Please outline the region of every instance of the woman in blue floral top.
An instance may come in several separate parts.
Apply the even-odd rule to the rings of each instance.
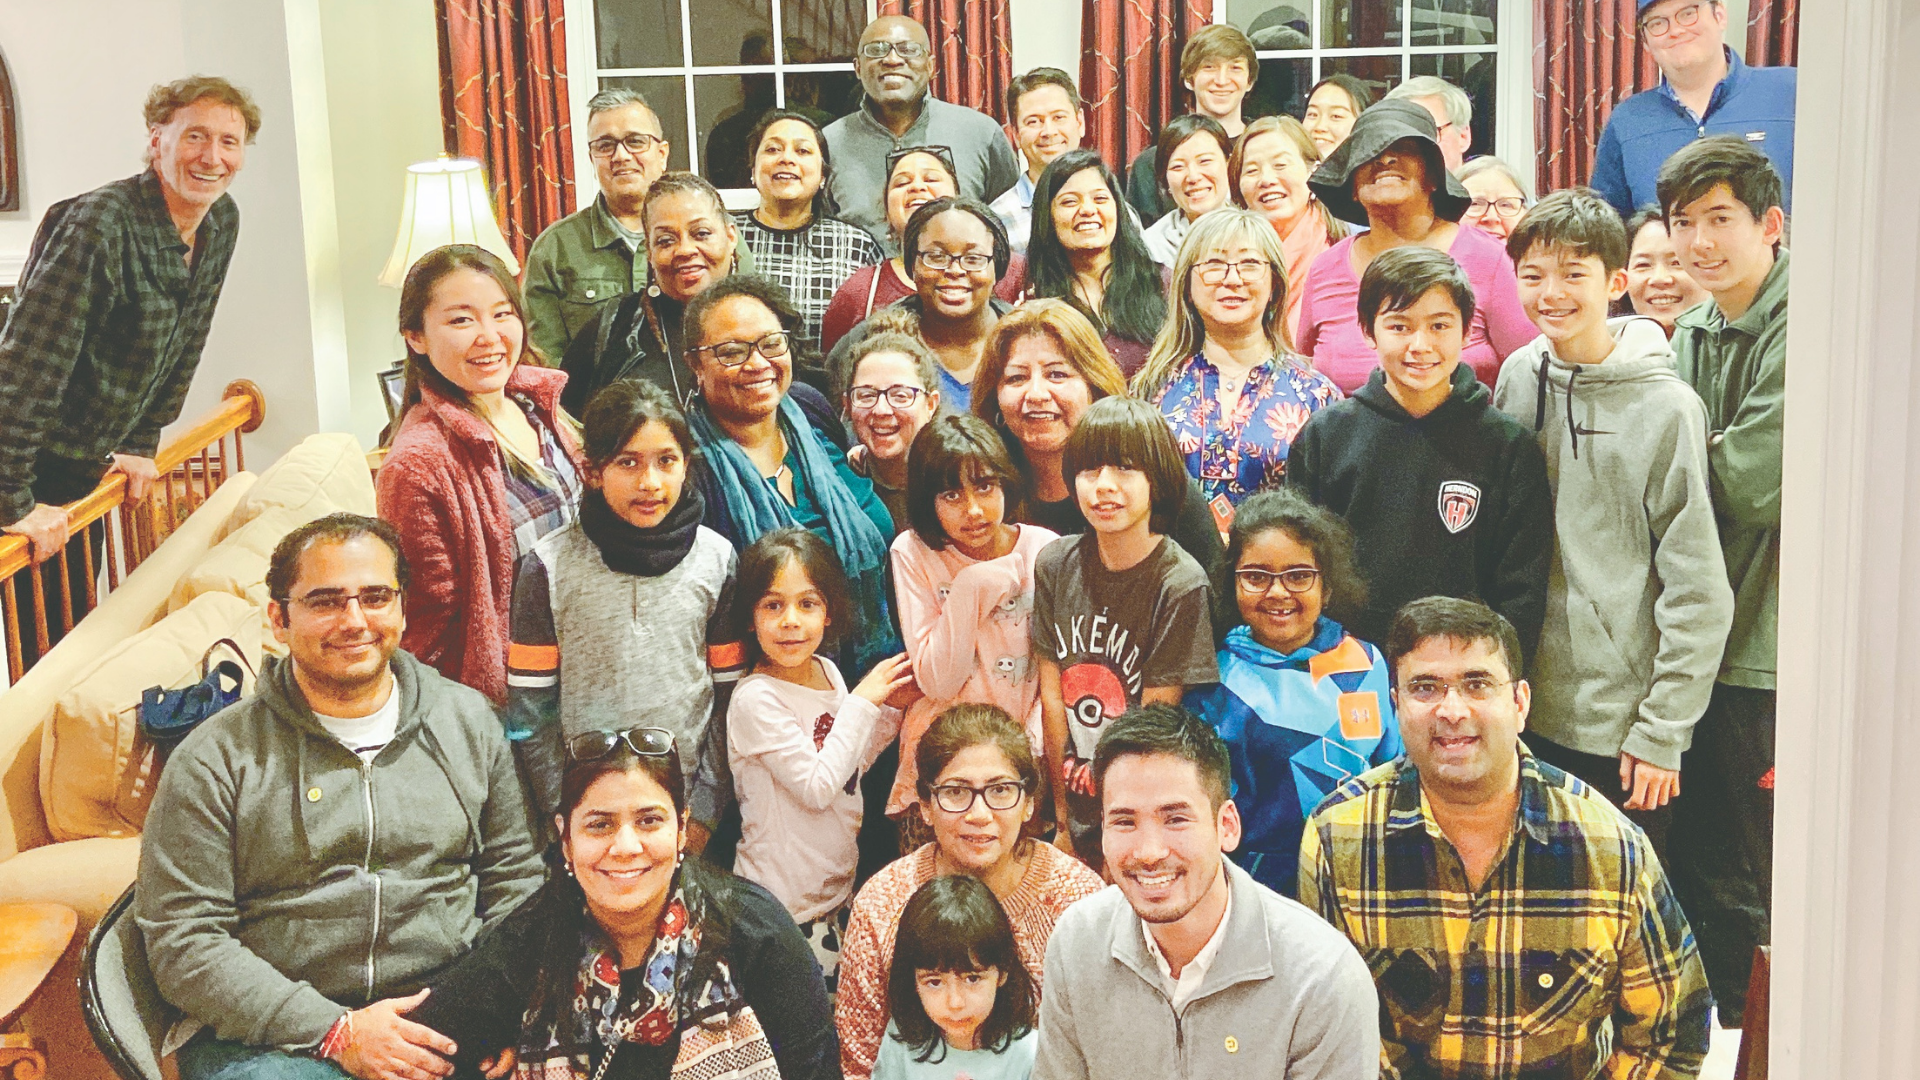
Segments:
[[[1281,485],[1290,444],[1312,413],[1343,396],[1334,383],[1293,353],[1285,325],[1287,287],[1284,252],[1272,227],[1261,216],[1237,208],[1222,208],[1197,219],[1181,244],[1173,269],[1173,284],[1181,296],[1133,385],[1133,393],[1159,406],[1223,534],[1231,524],[1235,507],[1253,492]]]

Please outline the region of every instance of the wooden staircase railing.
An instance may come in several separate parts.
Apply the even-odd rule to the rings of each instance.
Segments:
[[[237,380],[225,387],[221,404],[159,448],[155,458],[160,477],[143,502],[129,506],[125,499],[126,476],[108,474],[92,493],[68,505],[73,537],[86,538],[90,529],[102,533],[101,556],[109,592],[232,474],[244,468],[241,435],[257,430],[265,416],[265,400],[259,388],[248,380]],[[28,541],[6,534],[0,538],[0,622],[4,622],[8,683],[17,682],[31,665],[24,644],[31,639],[36,659],[99,603],[97,581],[103,568],[95,564],[95,542],[71,543],[43,565],[53,571],[32,567]],[[31,611],[20,612],[19,584],[25,582]],[[82,574],[71,574],[69,552],[80,552]]]

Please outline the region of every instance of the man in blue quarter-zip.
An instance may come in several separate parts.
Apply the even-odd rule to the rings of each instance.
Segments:
[[[1749,67],[1723,41],[1729,18],[1722,0],[1637,0],[1636,30],[1661,71],[1661,83],[1620,103],[1610,114],[1596,151],[1592,184],[1624,218],[1657,201],[1656,181],[1664,161],[1690,142],[1713,135],[1734,135],[1767,156],[1791,191],[1798,69],[1790,67]]]
[[[170,756],[148,817],[138,882],[137,916],[159,991],[183,1015],[165,1040],[184,1080],[390,1078],[450,1075],[453,1042],[404,1016],[427,996],[419,989],[541,884],[542,874],[510,748],[488,701],[399,651],[407,567],[392,526],[374,519],[339,513],[294,529],[274,549],[266,581],[272,630],[288,655],[264,664],[253,696],[201,723]]]

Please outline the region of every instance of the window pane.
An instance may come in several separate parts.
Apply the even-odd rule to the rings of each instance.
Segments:
[[[1494,53],[1474,54],[1415,55],[1411,57],[1411,70],[1414,75],[1428,74],[1441,76],[1466,92],[1472,105],[1472,127],[1473,141],[1468,153],[1470,157],[1493,153],[1497,98],[1496,89],[1496,57]]]
[[[1390,90],[1401,82],[1401,58],[1397,55],[1384,56],[1342,57],[1322,57],[1320,75],[1322,79],[1337,73],[1353,75],[1365,83],[1377,102]],[[1415,57],[1416,64],[1423,58]]]
[[[662,132],[670,143],[669,170],[684,170],[688,168],[689,157],[687,147],[685,95],[683,78],[676,76],[648,76],[644,77],[602,78],[600,84],[602,88],[625,86],[639,90],[661,121]]]
[[[787,63],[851,62],[860,35],[866,23],[864,0],[781,0],[782,23]]]
[[[1497,19],[1497,0],[1412,0],[1412,45],[1416,48],[1423,46],[1494,44]]]
[[[1245,31],[1258,50],[1303,50],[1311,48],[1310,0],[1228,0],[1225,21]]]
[[[691,14],[693,63],[698,66],[746,64],[772,64],[772,29],[770,0],[696,0],[688,6]]]
[[[816,110],[826,118],[835,119],[849,114],[859,107],[862,90],[856,75],[849,71],[832,71],[791,72],[786,75],[787,108],[805,112]]]
[[[720,187],[751,186],[748,178],[746,140],[759,118],[769,106],[748,105],[743,82],[765,80],[770,88],[771,74],[741,77],[728,75],[698,77],[694,78],[696,128],[702,149],[701,174]],[[712,170],[717,163],[723,175],[716,177]]]
[[[1369,48],[1401,45],[1403,6],[1399,3],[1379,0],[1321,0],[1321,48]]]
[[[678,67],[683,64],[680,0],[598,0],[594,5],[599,66],[603,68]]]
[[[1258,79],[1243,103],[1243,115],[1248,118],[1271,115],[1288,114],[1298,117],[1304,112],[1306,98],[1313,84],[1311,58],[1301,57],[1285,59],[1261,59]]]

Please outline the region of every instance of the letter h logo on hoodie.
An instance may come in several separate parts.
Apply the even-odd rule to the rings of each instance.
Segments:
[[[1443,523],[1451,534],[1458,534],[1468,527],[1475,519],[1481,496],[1480,489],[1469,481],[1445,481],[1439,487],[1438,510]]]

